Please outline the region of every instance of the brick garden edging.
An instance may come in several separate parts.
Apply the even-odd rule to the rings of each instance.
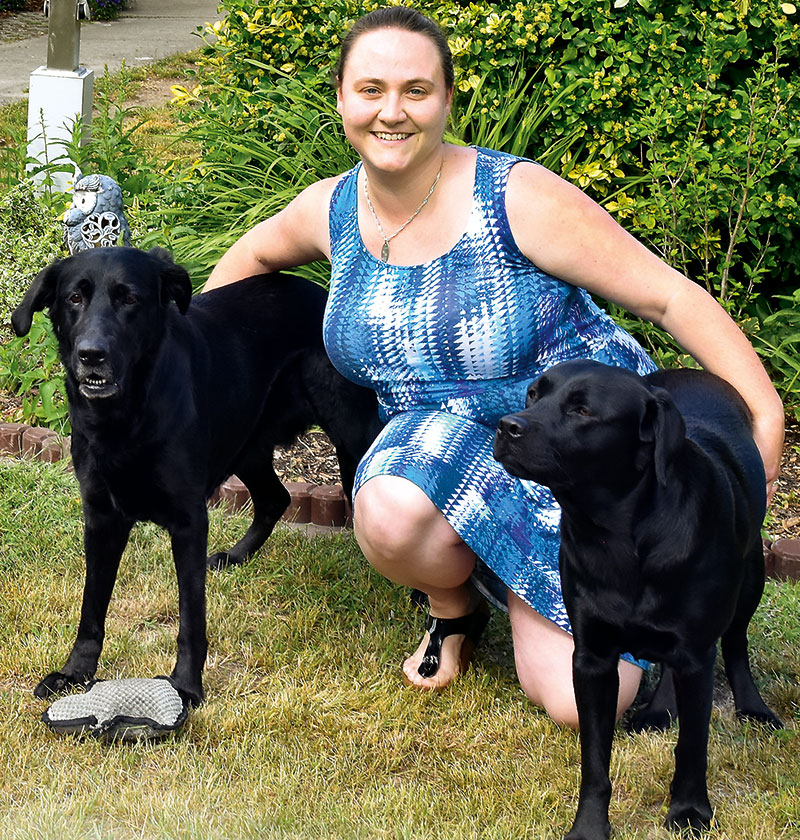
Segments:
[[[314,485],[310,483],[289,482],[284,485],[291,495],[291,501],[281,520],[289,524],[311,526],[314,533],[351,527],[352,523],[346,495],[340,485]],[[61,436],[49,429],[17,423],[0,423],[0,455],[54,463],[68,457],[70,450],[70,438]],[[232,511],[240,510],[250,499],[248,490],[236,476],[232,476],[217,489],[209,501],[210,506],[223,503]]]
[[[312,534],[352,527],[351,512],[341,485],[317,485],[301,482],[289,482],[284,484],[291,497],[290,504],[282,518],[287,524],[309,526]],[[0,423],[0,455],[31,459],[51,463],[57,462],[69,454],[69,437],[63,438],[51,430],[17,423]],[[764,540],[765,562],[767,576],[779,580],[800,580],[800,540],[783,538],[775,541]],[[237,511],[249,501],[249,491],[236,476],[231,476],[213,495],[208,504],[214,505],[224,501],[230,510]]]

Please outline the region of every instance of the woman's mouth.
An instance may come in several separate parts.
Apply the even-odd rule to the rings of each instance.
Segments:
[[[375,136],[379,139],[389,141],[398,141],[406,139],[412,135],[409,133],[400,133],[378,132],[373,132]]]

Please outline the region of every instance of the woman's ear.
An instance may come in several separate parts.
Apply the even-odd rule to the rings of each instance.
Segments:
[[[341,80],[337,79],[336,90],[336,100],[337,98],[336,106],[337,110],[341,116],[342,112],[342,97]]]
[[[446,99],[446,113],[448,117],[450,114],[454,92],[454,87],[451,87],[448,91]]]

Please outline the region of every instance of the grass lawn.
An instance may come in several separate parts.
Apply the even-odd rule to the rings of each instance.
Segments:
[[[31,696],[38,678],[63,663],[74,638],[83,579],[81,515],[77,484],[63,466],[0,460],[0,714],[5,723],[0,744],[0,835],[6,838],[114,838],[225,838],[414,838],[560,838],[570,824],[576,804],[580,762],[577,735],[558,728],[526,701],[515,679],[506,617],[495,613],[473,670],[440,695],[416,692],[401,685],[399,663],[419,634],[422,617],[409,606],[406,594],[371,571],[350,534],[312,538],[283,527],[246,567],[212,575],[208,583],[210,652],[206,675],[207,703],[191,714],[183,733],[164,742],[126,746],[55,736],[38,720],[48,704]],[[735,721],[723,690],[712,721],[709,782],[717,823],[708,840],[794,838],[800,835],[800,790],[799,585],[770,583],[752,630],[754,669],[769,701],[789,727],[776,735]],[[167,537],[153,525],[139,525],[126,554],[111,607],[99,677],[155,676],[172,668],[177,627],[177,591]],[[620,731],[614,748],[612,818],[615,839],[661,838],[676,734],[629,736]],[[244,529],[247,515],[227,515],[212,513],[211,542],[216,547],[230,542]]]

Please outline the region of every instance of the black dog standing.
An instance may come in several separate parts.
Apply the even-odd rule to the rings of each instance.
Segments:
[[[18,336],[29,332],[33,313],[48,307],[65,369],[72,433],[72,456],[81,491],[85,524],[86,577],[77,639],[64,667],[41,680],[34,693],[41,698],[93,678],[101,652],[106,614],[123,551],[134,522],[147,519],[169,530],[178,580],[180,617],[176,664],[170,678],[186,703],[199,704],[203,699],[202,674],[206,656],[205,576],[207,560],[207,497],[230,475],[236,473],[250,490],[254,521],[234,548],[208,558],[211,568],[242,562],[263,544],[291,499],[271,467],[274,445],[286,445],[315,422],[327,432],[336,448],[345,490],[351,491],[356,464],[380,429],[375,394],[346,381],[331,367],[321,342],[326,292],[308,281],[281,275],[258,276],[193,298],[189,275],[164,251],[119,247],[88,250],[50,265],[38,275],[11,319]]]
[[[760,531],[766,504],[764,471],[753,440],[746,406],[733,389],[717,377],[698,371],[658,372],[642,378],[632,372],[590,361],[571,361],[553,367],[529,387],[525,411],[501,419],[495,441],[495,456],[511,474],[549,486],[562,509],[560,567],[564,599],[574,631],[573,677],[580,725],[582,772],[579,806],[568,840],[595,840],[609,837],[608,807],[612,790],[608,774],[618,691],[617,662],[623,651],[666,665],[661,683],[640,724],[664,724],[669,718],[672,679],[680,725],[667,826],[676,829],[704,830],[713,818],[706,785],[708,731],[712,705],[714,659],[720,637],[727,676],[732,688],[737,714],[778,727],[783,725],[764,703],[751,677],[747,647],[747,627],[763,592],[764,568]]]

